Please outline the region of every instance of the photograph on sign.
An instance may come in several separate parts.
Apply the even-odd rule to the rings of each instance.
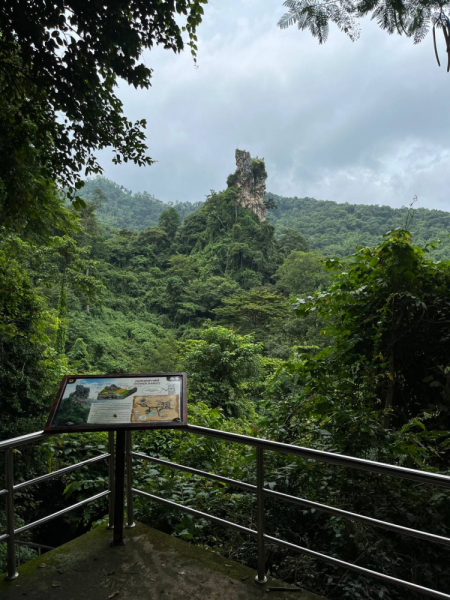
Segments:
[[[45,431],[66,430],[113,429],[127,426],[131,428],[186,425],[186,376],[182,373],[167,374],[123,375],[112,376],[90,375],[66,376],[63,380],[59,393],[46,427]]]

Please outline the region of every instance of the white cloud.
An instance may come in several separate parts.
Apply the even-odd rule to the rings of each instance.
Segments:
[[[230,0],[226,3],[214,1],[205,7],[205,20],[200,29],[198,68],[194,66],[190,54],[176,56],[159,49],[145,56],[146,64],[155,69],[153,87],[143,92],[122,86],[120,92],[129,118],[147,118],[149,154],[159,162],[149,168],[141,169],[129,164],[114,168],[104,159],[105,175],[135,191],[145,190],[164,200],[200,200],[212,189],[224,189],[227,175],[234,170],[234,149],[240,147],[265,158],[269,172],[268,189],[281,195],[310,196],[340,201],[389,204],[395,206],[407,205],[416,193],[422,206],[450,209],[445,176],[450,167],[449,140],[450,126],[446,117],[450,75],[436,65],[430,38],[416,46],[406,37],[390,36],[369,21],[363,23],[361,39],[354,43],[336,29],[332,29],[329,41],[322,47],[306,32],[277,29],[276,23],[283,10],[281,1]]]

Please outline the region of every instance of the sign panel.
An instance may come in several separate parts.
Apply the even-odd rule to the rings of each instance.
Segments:
[[[64,377],[56,400],[44,431],[49,433],[59,432],[99,430],[171,427],[187,425],[186,392],[186,373],[167,373],[165,374],[109,375],[76,375]]]

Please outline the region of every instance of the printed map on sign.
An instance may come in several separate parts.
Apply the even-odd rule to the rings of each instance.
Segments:
[[[133,422],[171,421],[178,418],[180,413],[179,406],[179,395],[144,395],[142,396],[134,396],[133,401],[133,408],[131,420]]]

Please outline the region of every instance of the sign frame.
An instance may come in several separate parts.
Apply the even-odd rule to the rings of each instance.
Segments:
[[[44,429],[44,433],[51,434],[77,432],[90,432],[126,430],[159,429],[168,428],[175,429],[182,428],[187,426],[187,375],[183,372],[173,372],[169,373],[140,373],[136,374],[132,373],[113,374],[65,375],[62,380],[55,400],[52,407]],[[106,423],[63,425],[54,425],[53,422],[61,405],[66,388],[70,380],[108,379],[141,378],[158,378],[161,377],[181,377],[180,398],[179,397],[181,418],[179,422],[175,421],[157,421],[138,423],[140,422],[119,423]]]

